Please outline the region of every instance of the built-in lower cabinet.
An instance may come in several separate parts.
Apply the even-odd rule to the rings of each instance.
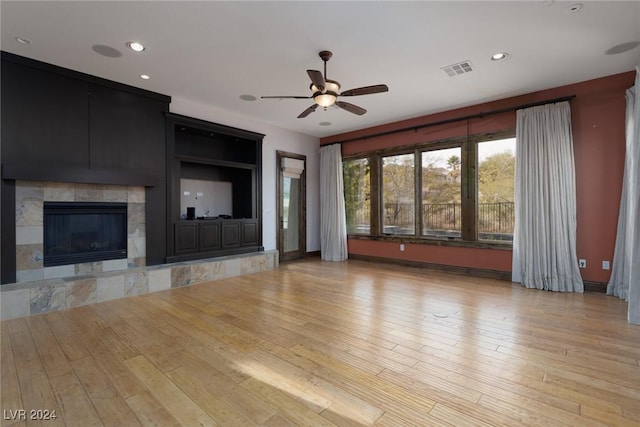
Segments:
[[[259,224],[257,219],[217,219],[215,220],[182,220],[174,223],[174,256],[169,261],[177,261],[209,257],[213,257],[260,250],[258,234],[259,230]]]

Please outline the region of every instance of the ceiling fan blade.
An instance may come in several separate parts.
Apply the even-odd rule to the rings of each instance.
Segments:
[[[306,117],[317,109],[318,105],[319,104],[314,104],[308,108],[298,115],[297,118],[304,118]]]
[[[389,90],[387,85],[383,84],[375,85],[363,87],[347,90],[341,93],[340,96],[355,96],[372,94],[386,92]]]
[[[307,72],[313,84],[321,91],[323,91],[325,87],[325,80],[321,72],[316,70],[307,70]]]
[[[340,101],[336,101],[335,104],[339,107],[347,111],[357,115],[361,115],[366,114],[367,110],[363,108],[353,104],[346,102]]]
[[[312,97],[310,96],[261,96],[261,99],[309,99]]]

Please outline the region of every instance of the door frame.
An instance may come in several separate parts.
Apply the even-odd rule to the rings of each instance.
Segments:
[[[306,257],[306,175],[307,163],[305,155],[276,150],[276,169],[277,173],[276,194],[276,243],[279,254],[279,259],[281,262]],[[282,203],[283,174],[282,171],[282,158],[290,158],[302,160],[304,163],[304,168],[300,178],[300,188],[298,216],[298,252],[283,253],[283,234],[281,229],[283,220]]]

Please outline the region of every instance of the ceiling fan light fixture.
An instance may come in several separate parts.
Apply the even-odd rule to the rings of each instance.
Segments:
[[[341,86],[339,82],[332,80],[326,78],[326,64],[333,54],[329,51],[322,51],[318,54],[324,63],[324,73],[317,70],[307,69],[308,76],[311,81],[309,88],[311,91],[311,96],[264,96],[260,98],[293,99],[313,99],[314,103],[299,114],[297,118],[305,118],[321,107],[326,111],[329,107],[334,105],[343,110],[360,116],[366,113],[366,109],[350,103],[342,101],[338,101],[337,97],[348,97],[388,92],[388,86],[384,84],[374,85],[355,88],[340,93]]]
[[[314,97],[314,101],[319,105],[323,107],[328,107],[334,104],[335,104],[337,97],[334,93],[317,93]]]
[[[314,84],[311,85],[311,89],[313,93],[313,97],[315,102],[319,105],[325,108],[335,104],[340,89],[340,85],[337,81],[325,79],[325,86],[323,91],[320,91],[318,87]]]

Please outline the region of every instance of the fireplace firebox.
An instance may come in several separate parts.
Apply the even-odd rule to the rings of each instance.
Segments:
[[[127,258],[127,203],[88,202],[44,202],[44,258],[43,262],[45,267]]]

